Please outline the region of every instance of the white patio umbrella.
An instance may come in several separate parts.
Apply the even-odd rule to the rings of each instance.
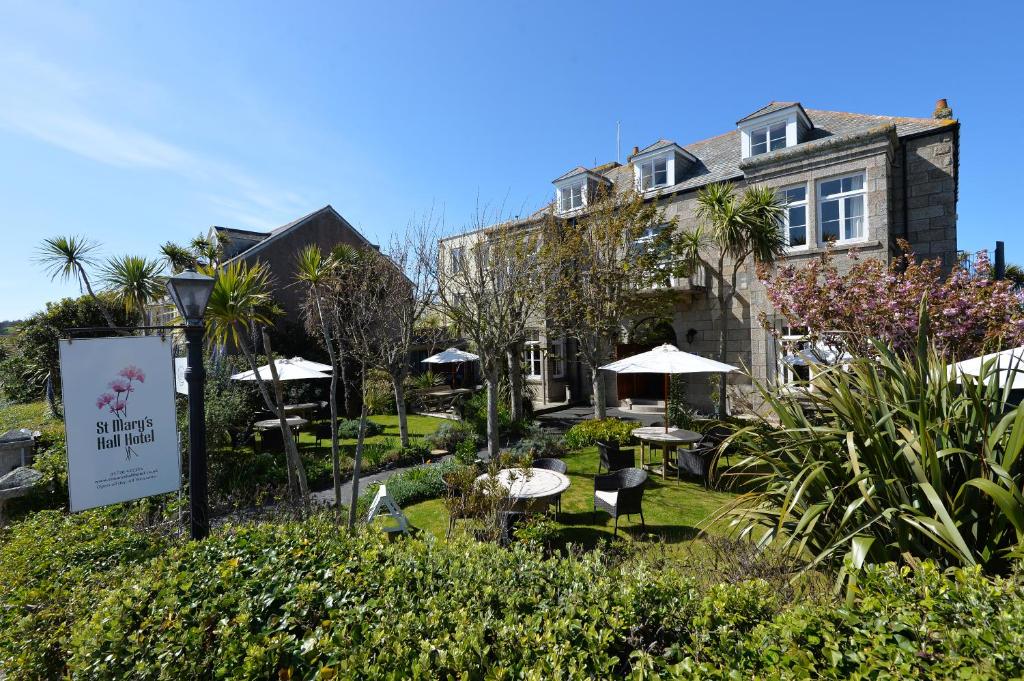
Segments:
[[[962,361],[950,366],[950,370],[955,373],[957,377],[964,375],[979,376],[984,363],[993,362],[997,374],[1000,387],[1005,387],[1008,381],[1011,382],[1011,389],[1024,389],[1024,346],[1023,346]]]
[[[305,359],[301,357],[293,357],[284,361],[286,361],[294,365],[320,372],[331,373],[332,369],[331,365],[321,363]]]
[[[664,428],[668,431],[668,374],[705,373],[727,373],[740,370],[737,367],[682,351],[670,344],[664,344],[649,351],[618,360],[602,366],[599,368],[617,373],[659,373],[664,375],[665,419]]]
[[[313,379],[320,379],[329,378],[330,376],[322,372],[307,367],[300,363],[296,363],[288,359],[279,359],[274,361],[279,379],[283,381]],[[252,369],[231,376],[232,380],[254,381],[256,377]],[[265,380],[270,379],[270,364],[258,367],[260,377]]]
[[[478,355],[455,348],[449,348],[441,352],[431,356],[421,361],[421,363],[444,364],[452,364],[451,381],[452,386],[454,387],[455,377],[455,369],[454,364],[480,360]]]

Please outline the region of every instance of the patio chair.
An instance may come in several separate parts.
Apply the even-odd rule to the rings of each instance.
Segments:
[[[567,465],[563,460],[552,458],[537,458],[532,463],[532,467],[535,468],[554,471],[565,475],[567,472]],[[561,492],[553,498],[555,508],[556,518],[560,512]]]
[[[700,477],[706,487],[708,486],[710,467],[712,459],[717,449],[717,445],[707,444],[701,442],[689,449],[681,447],[676,449],[676,459],[675,464],[678,483],[683,472],[691,475]]]
[[[506,546],[510,545],[514,538],[515,527],[526,518],[526,514],[519,511],[501,511],[499,515],[500,536],[499,541],[501,545]]]
[[[599,459],[598,474],[603,469],[610,472],[626,468],[631,468],[635,467],[635,449],[631,448],[622,448],[617,441],[598,441]]]
[[[318,423],[313,426],[313,435],[317,447],[320,447],[323,440],[331,440],[332,434],[332,428],[329,419],[327,423]]]
[[[599,509],[612,515],[615,524],[614,535],[617,536],[618,518],[623,515],[639,514],[642,528],[646,528],[642,510],[642,501],[644,488],[649,475],[644,470],[631,467],[595,477],[594,508],[594,520]]]
[[[265,429],[260,431],[260,438],[261,450],[265,452],[279,453],[284,451],[284,447],[283,436],[279,427]]]

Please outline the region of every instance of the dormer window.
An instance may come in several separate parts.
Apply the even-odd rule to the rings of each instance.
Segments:
[[[794,146],[808,139],[814,126],[799,102],[772,102],[737,122],[741,140],[741,158],[746,159],[767,154]]]
[[[568,212],[582,208],[584,204],[584,189],[585,181],[582,180],[559,189],[559,210],[563,213]]]
[[[665,187],[669,187],[680,182],[689,168],[697,160],[690,153],[669,140],[660,140],[641,150],[635,149],[629,160],[634,167],[635,185],[639,191],[646,192]]]
[[[647,190],[658,187],[665,186],[668,184],[668,158],[660,158],[647,161],[640,164],[640,186],[642,190]]]
[[[750,134],[751,138],[751,156],[755,156],[787,147],[787,123],[784,121],[773,125],[765,126],[752,130]]]

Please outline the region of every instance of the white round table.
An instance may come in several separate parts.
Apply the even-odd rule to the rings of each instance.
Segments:
[[[260,430],[264,430],[279,427],[280,423],[279,419],[274,418],[254,422],[254,427]],[[304,418],[296,416],[291,416],[286,418],[287,425],[293,428],[298,428],[305,425],[309,422]]]
[[[516,506],[524,508],[545,507],[558,495],[565,491],[572,484],[566,475],[551,470],[535,468],[527,469],[503,469],[498,472],[497,477],[498,482],[509,491],[509,495]],[[477,481],[482,483],[490,479],[489,473],[478,476]]]
[[[644,445],[651,449],[658,445],[662,448],[663,454],[662,474],[663,478],[667,478],[668,461],[669,451],[681,445],[689,445],[700,441],[704,437],[699,433],[683,429],[670,429],[666,432],[664,427],[643,427],[632,430],[632,435],[640,441],[643,466],[647,465]]]

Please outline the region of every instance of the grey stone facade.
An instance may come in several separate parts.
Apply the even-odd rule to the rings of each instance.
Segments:
[[[889,258],[898,251],[898,240],[907,240],[920,257],[941,257],[948,266],[957,258],[956,208],[957,204],[959,124],[950,118],[906,118],[805,110],[813,126],[797,144],[742,160],[740,135],[737,131],[682,147],[698,161],[670,186],[651,192],[651,200],[658,201],[683,230],[696,227],[696,197],[700,188],[713,181],[732,181],[740,191],[751,184],[779,188],[806,187],[807,246],[789,251],[784,261],[798,264],[820,256],[827,246],[821,236],[819,189],[823,181],[856,175],[863,178],[865,234],[856,243],[832,245],[840,269],[850,265],[849,250],[856,248],[861,257]],[[680,288],[674,297],[659,296],[639,318],[623,320],[623,348],[633,349],[631,334],[646,319],[670,320],[672,334],[663,329],[663,338],[688,352],[718,358],[719,318],[717,307],[718,276],[711,270],[701,280]],[[783,322],[769,304],[752,262],[745,263],[729,315],[729,350],[725,361],[748,369],[755,381],[775,381],[780,353],[774,336],[757,321],[762,312],[779,325]],[[567,350],[565,378],[554,379],[546,375],[536,382],[535,393],[552,401],[585,400],[590,392],[587,369],[572,360],[571,345]],[[710,390],[707,377],[695,376],[688,380],[687,397],[698,408],[711,409]],[[607,164],[596,169],[616,186],[627,186],[635,180],[633,165]],[[730,378],[734,409],[743,409],[752,396],[752,383],[746,376]],[[609,405],[618,405],[622,399],[617,386],[633,391],[638,388],[610,374],[607,379]],[[763,109],[771,116],[787,108],[799,107],[799,103],[773,103]],[[710,252],[703,257],[708,268],[717,266],[718,254]],[[727,260],[723,277],[728,282],[733,269]],[[761,110],[740,121],[744,124],[764,114]],[[541,325],[541,346],[550,345]],[[645,398],[656,399],[650,387]]]

